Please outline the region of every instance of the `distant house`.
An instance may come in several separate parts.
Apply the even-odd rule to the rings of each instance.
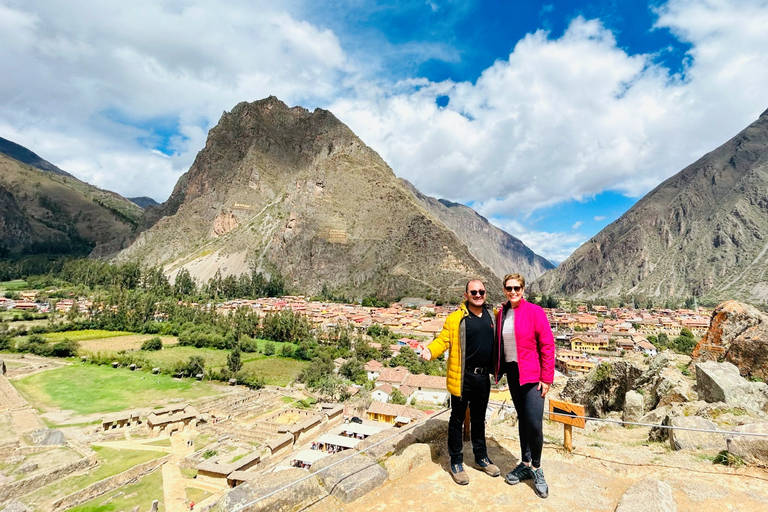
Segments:
[[[366,412],[367,418],[372,421],[377,421],[392,424],[408,422],[403,420],[414,421],[424,417],[424,413],[416,409],[404,405],[400,405],[389,403],[373,402]]]
[[[378,386],[372,390],[371,395],[372,400],[383,403],[387,403],[394,389],[390,384],[385,383]]]
[[[368,380],[375,380],[379,377],[380,373],[384,367],[381,363],[375,360],[369,360],[364,366],[364,370],[366,371]]]
[[[424,402],[432,403],[438,405],[445,403],[449,399],[449,394],[447,390],[445,377],[420,374],[408,374],[404,380],[402,388],[406,386],[412,390],[411,400],[416,399],[419,403]]]
[[[260,455],[256,452],[252,452],[233,462],[225,463],[221,461],[219,456],[212,457],[197,465],[197,479],[204,481],[211,481],[215,482],[219,481],[226,480],[230,487],[234,487],[239,483],[245,480],[243,474],[235,475],[235,478],[229,479],[230,475],[236,472],[243,472],[259,464],[260,460]]]
[[[396,388],[402,384],[409,373],[406,367],[399,366],[395,368],[385,368],[380,372],[379,376],[376,380],[377,384],[389,384]]]
[[[183,405],[172,406],[150,412],[147,422],[152,438],[161,434],[173,435],[174,433],[183,431],[188,427],[195,427],[200,418],[197,410],[192,406],[188,404],[181,404]]]
[[[606,338],[594,336],[573,336],[571,339],[571,350],[579,352],[590,352],[594,353],[608,350],[609,342]]]
[[[636,345],[638,349],[644,353],[652,357],[657,355],[657,350],[655,346],[646,340],[640,340]]]

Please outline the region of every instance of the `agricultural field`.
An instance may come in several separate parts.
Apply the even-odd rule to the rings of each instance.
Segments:
[[[88,329],[86,330],[72,331],[48,333],[43,336],[49,341],[58,342],[67,339],[80,342],[80,341],[101,339],[110,338],[114,338],[132,335],[133,333],[122,331],[112,331]]]
[[[13,381],[13,384],[29,402],[42,411],[58,409],[71,410],[80,415],[115,412],[141,407],[165,406],[170,398],[180,398],[186,400],[215,395],[221,392],[221,387],[209,382],[199,382],[192,379],[175,379],[167,375],[154,375],[144,372],[131,372],[124,368],[114,369],[108,366],[101,366],[79,363],[52,370],[33,374],[21,379]]]
[[[101,352],[105,353],[122,351],[139,350],[144,342],[155,337],[160,337],[164,347],[172,347],[178,343],[177,337],[173,336],[160,336],[148,334],[140,334],[127,333],[116,336],[95,338],[80,341],[80,353],[92,353]],[[55,333],[59,335],[65,333]]]

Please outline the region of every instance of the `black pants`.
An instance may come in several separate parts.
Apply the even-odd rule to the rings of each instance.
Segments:
[[[451,395],[451,414],[448,427],[448,449],[452,465],[463,462],[463,445],[462,432],[467,406],[469,406],[470,416],[470,434],[475,460],[478,461],[488,456],[485,437],[485,418],[491,387],[488,373],[480,374],[465,373],[463,377],[462,397]]]
[[[519,370],[517,362],[503,362],[502,373],[506,373],[512,400],[518,415],[519,436],[521,449],[521,460],[528,463],[537,468],[541,466],[541,456],[543,448],[543,436],[542,423],[545,398],[541,396],[541,391],[537,389],[538,383],[525,384],[521,386],[519,382]]]

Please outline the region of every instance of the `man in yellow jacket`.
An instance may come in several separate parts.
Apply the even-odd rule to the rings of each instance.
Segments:
[[[485,303],[485,287],[481,280],[472,280],[467,283],[464,294],[465,302],[454,312],[447,317],[440,335],[422,352],[422,357],[427,360],[441,355],[449,349],[447,372],[447,388],[451,395],[451,413],[448,429],[448,448],[450,459],[450,473],[456,484],[465,485],[469,483],[469,478],[463,467],[463,447],[462,432],[467,406],[470,411],[471,438],[476,466],[494,478],[500,475],[500,469],[490,461],[487,452],[485,436],[485,416],[491,389],[490,376],[494,335],[495,314]]]

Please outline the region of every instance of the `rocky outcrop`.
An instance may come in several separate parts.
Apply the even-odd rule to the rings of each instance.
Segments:
[[[211,508],[211,512],[227,512],[244,509],[250,511],[283,511],[302,510],[328,495],[316,476],[307,479],[307,471],[295,468],[290,468],[276,473],[266,473],[257,480],[239,485],[227,493]]]
[[[755,122],[724,144],[665,181],[645,196],[624,214],[580,247],[556,269],[547,272],[535,283],[542,292],[592,298],[597,297],[642,296],[656,298],[661,301],[668,297],[703,297],[713,302],[733,298],[762,303],[768,296],[768,280],[764,273],[768,231],[768,175],[764,172],[768,159],[768,115],[763,114]]]
[[[612,411],[623,411],[627,392],[636,388],[636,382],[643,375],[643,371],[631,362],[619,361],[614,363],[603,363],[595,368],[587,376],[570,378],[560,396],[580,404],[584,404],[588,416],[602,417]]]
[[[663,481],[648,478],[636,483],[629,488],[622,497],[617,506],[614,512],[677,512],[676,503],[673,496],[671,486]]]
[[[638,422],[643,415],[644,411],[644,400],[643,395],[633,390],[626,392],[622,420],[626,422]]]
[[[755,377],[764,380],[768,380],[768,316],[762,313],[752,306],[731,300],[718,305],[712,314],[709,330],[696,346],[693,353],[694,361],[726,361],[732,363],[738,367],[741,375],[745,377]]]
[[[727,438],[727,448],[729,452],[742,458],[745,462],[765,467],[768,467],[768,422],[761,422],[759,423],[754,423],[734,428],[734,431],[755,434],[760,436],[736,435]]]
[[[312,465],[311,472],[317,476],[328,493],[333,495],[343,503],[348,503],[357,499],[383,484],[387,479],[387,471],[373,458],[364,454],[359,454],[352,457],[347,453],[341,452],[321,459]]]
[[[762,412],[768,410],[768,384],[760,382],[750,382],[740,376],[738,368],[730,363],[719,363],[711,361],[696,364],[697,389],[700,397],[707,402],[723,402],[730,405],[743,407],[756,412]]]
[[[695,401],[699,398],[694,390],[692,381],[683,376],[676,366],[676,360],[667,352],[663,352],[655,356],[648,368],[638,380],[636,385],[645,391],[645,410],[650,410],[679,402]]]
[[[726,448],[726,440],[724,435],[715,433],[710,434],[701,431],[714,431],[719,430],[715,423],[699,416],[680,416],[671,418],[669,423],[672,428],[669,433],[669,439],[670,445],[673,450],[714,450],[719,451]]]

